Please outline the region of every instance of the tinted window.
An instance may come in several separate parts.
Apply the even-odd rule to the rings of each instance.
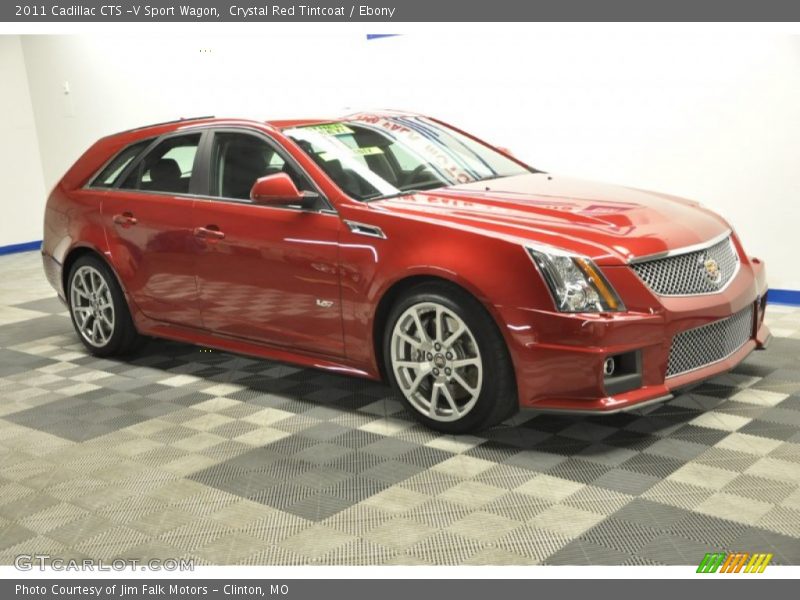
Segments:
[[[121,187],[126,189],[130,189],[174,193],[188,193],[192,172],[195,157],[201,137],[200,133],[169,137],[161,142],[145,156],[126,178]]]
[[[397,195],[412,190],[424,190],[529,173],[530,169],[510,159],[488,146],[444,125],[422,117],[410,116],[386,116],[361,114],[344,121],[296,127],[284,130],[347,194],[361,201]]]
[[[128,146],[118,153],[100,172],[91,183],[91,187],[112,187],[121,173],[133,160],[137,158],[144,149],[150,144],[152,140],[144,140]]]
[[[227,132],[216,132],[214,136],[211,167],[211,195],[219,197],[246,200],[250,198],[250,191],[256,180],[267,175],[283,172],[290,176],[300,190],[309,190],[310,188],[304,177],[276,151],[274,147],[262,138],[248,134]]]

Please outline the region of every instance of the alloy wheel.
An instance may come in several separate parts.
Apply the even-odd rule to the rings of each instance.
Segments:
[[[114,332],[115,314],[111,291],[104,275],[98,270],[92,266],[84,265],[75,271],[70,288],[70,306],[77,330],[88,343],[95,347],[101,348],[107,344]]]
[[[475,337],[465,322],[453,311],[441,304],[434,302],[423,302],[411,306],[400,315],[392,332],[391,347],[391,365],[399,388],[414,409],[431,419],[442,422],[452,422],[463,418],[473,409],[480,395],[483,381],[483,363]]]

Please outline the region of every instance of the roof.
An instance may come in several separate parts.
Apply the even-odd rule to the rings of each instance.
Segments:
[[[338,119],[285,119],[283,120],[274,120],[266,121],[267,124],[279,129],[312,125],[316,125],[335,121]]]
[[[186,126],[216,124],[250,124],[265,125],[279,130],[287,128],[322,124],[345,120],[357,114],[371,114],[385,116],[410,115],[415,113],[387,110],[377,110],[375,111],[366,111],[336,118],[309,118],[283,119],[262,121],[243,118],[221,118],[213,116],[202,116],[178,119],[141,126],[111,134],[107,138],[126,137],[139,138],[151,135],[158,135],[179,129]]]

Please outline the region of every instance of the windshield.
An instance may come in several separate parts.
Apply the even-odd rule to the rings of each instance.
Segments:
[[[483,144],[447,127],[423,117],[411,116],[381,116],[368,114],[359,115],[337,122],[289,128],[283,132],[291,138],[351,197],[363,201],[394,196],[413,190],[424,190],[527,173],[528,169]]]

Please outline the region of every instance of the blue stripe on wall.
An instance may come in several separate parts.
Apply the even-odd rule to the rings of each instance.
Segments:
[[[34,241],[2,246],[0,246],[0,255],[4,255],[35,250],[40,250],[42,243],[41,239]]]
[[[789,305],[800,306],[800,290],[776,289],[769,289],[767,297],[768,304],[785,304]]]
[[[400,36],[402,34],[368,34],[366,35],[367,41],[377,39]]]

